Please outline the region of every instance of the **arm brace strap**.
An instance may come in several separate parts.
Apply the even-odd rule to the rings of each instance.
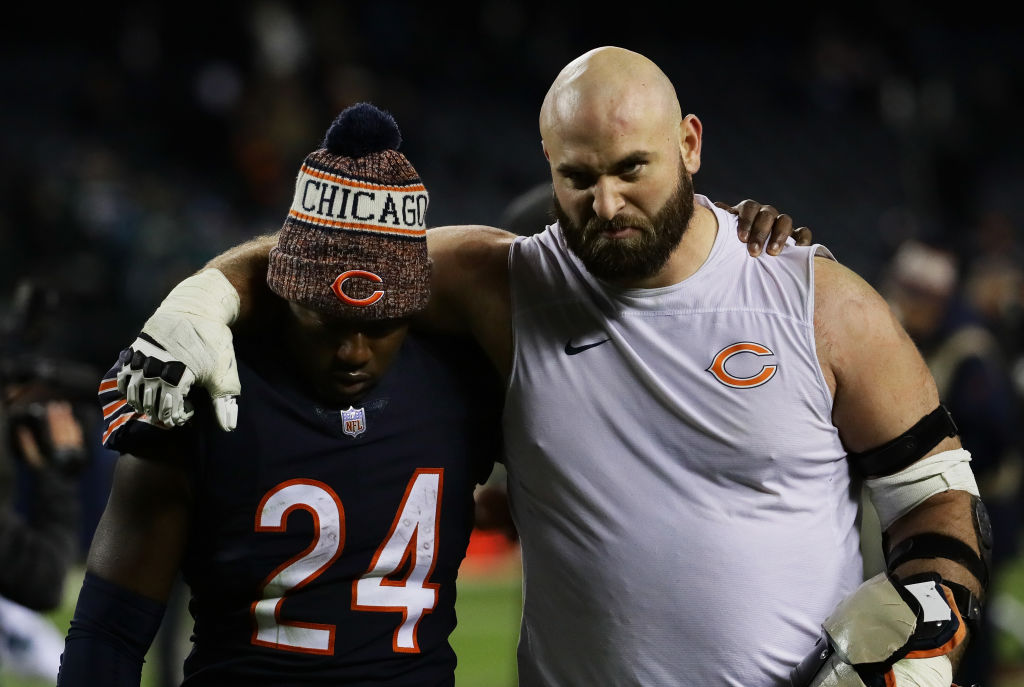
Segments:
[[[865,452],[848,454],[849,461],[863,477],[870,478],[890,475],[900,471],[922,458],[945,438],[957,436],[958,430],[948,410],[941,403],[936,409],[924,417],[902,435],[880,446]]]
[[[58,679],[58,687],[70,687],[104,685],[108,687],[139,687],[144,658],[159,628],[166,605],[135,593],[86,571],[74,616],[71,621],[62,656]]]
[[[979,582],[983,588],[988,586],[988,570],[984,560],[967,544],[957,538],[938,533],[926,532],[909,537],[893,547],[886,557],[887,570],[892,571],[909,560],[934,558],[942,558],[954,561],[968,570]]]
[[[958,583],[943,579],[942,584],[950,590],[961,616],[969,631],[973,634],[977,632],[980,625],[982,610],[982,601],[970,589]]]

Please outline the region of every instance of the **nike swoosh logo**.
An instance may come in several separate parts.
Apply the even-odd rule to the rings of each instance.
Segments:
[[[592,343],[586,344],[580,346],[573,346],[571,338],[566,342],[564,350],[567,355],[575,355],[587,350],[603,344],[611,340],[608,338]]]

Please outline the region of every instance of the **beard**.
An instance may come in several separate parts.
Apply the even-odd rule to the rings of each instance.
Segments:
[[[593,216],[582,227],[570,219],[553,194],[553,211],[561,226],[568,246],[590,273],[602,280],[615,282],[645,279],[654,275],[663,268],[684,234],[694,211],[694,200],[692,179],[689,173],[681,166],[678,184],[675,191],[665,204],[651,219],[627,214],[620,214],[608,220]],[[631,227],[639,230],[639,234],[626,238],[616,239],[605,236],[604,231],[621,229]]]

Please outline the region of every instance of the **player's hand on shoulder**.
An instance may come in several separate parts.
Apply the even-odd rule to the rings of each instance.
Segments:
[[[116,377],[118,390],[134,409],[169,428],[184,424],[195,414],[187,397],[196,376],[183,362],[175,359],[162,347],[142,336],[135,339],[131,346],[121,351],[119,358],[120,367]]]
[[[234,430],[237,420],[237,397],[241,394],[230,326],[239,315],[239,294],[221,271],[211,268],[191,276],[175,286],[142,328],[118,374],[118,386],[135,409],[169,426],[181,425],[191,417],[191,409],[186,407],[185,399],[193,382],[202,386],[210,393],[218,424],[226,431]]]
[[[175,427],[185,424],[194,414],[193,406],[187,398],[192,386],[196,381],[196,376],[188,366],[143,334],[119,355],[120,368],[116,377],[118,390],[135,410],[146,415],[167,427]],[[226,431],[233,430],[237,423],[237,406],[236,395],[221,395],[212,399],[215,415],[219,425]]]
[[[738,216],[738,224],[737,231],[739,240],[746,243],[751,256],[757,257],[763,250],[770,255],[778,255],[782,250],[787,240],[792,237],[797,245],[805,246],[812,244],[812,231],[805,226],[795,228],[792,218],[788,215],[780,212],[771,205],[765,205],[751,199],[746,199],[734,206],[721,202],[714,202],[716,206]]]

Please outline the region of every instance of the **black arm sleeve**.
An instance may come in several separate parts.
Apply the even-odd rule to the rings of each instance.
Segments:
[[[139,687],[144,658],[159,628],[165,609],[165,605],[87,572],[65,642],[57,683],[58,687],[92,687],[96,685],[107,687]]]
[[[76,480],[46,468],[34,475],[34,484],[30,498],[32,513],[29,523],[7,508],[0,512],[0,587],[0,595],[32,609],[44,611],[56,608],[62,601],[65,576],[77,553],[78,499]]]

